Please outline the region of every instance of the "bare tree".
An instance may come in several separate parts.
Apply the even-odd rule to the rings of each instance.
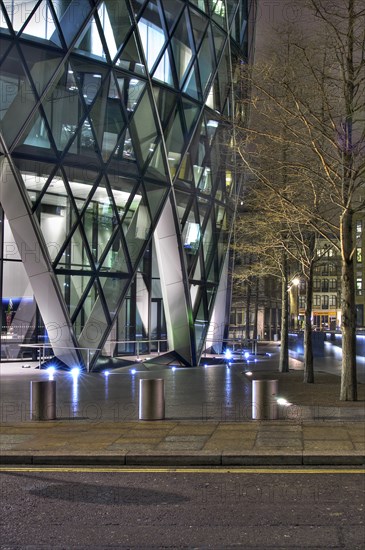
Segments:
[[[357,400],[356,365],[356,340],[354,266],[353,262],[355,251],[352,228],[354,213],[365,207],[359,191],[364,187],[365,163],[365,8],[363,0],[304,0],[300,4],[312,22],[310,28],[294,26],[277,33],[277,45],[267,57],[266,62],[254,68],[253,77],[249,69],[244,76],[254,88],[249,104],[253,114],[250,125],[243,128],[243,138],[237,146],[243,163],[261,185],[275,193],[301,220],[305,219],[308,228],[326,239],[340,251],[342,260],[342,368],[340,400]]]

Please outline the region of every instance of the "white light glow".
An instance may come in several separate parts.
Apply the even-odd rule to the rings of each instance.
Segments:
[[[73,378],[77,378],[78,377],[80,373],[80,369],[77,367],[75,367],[71,369],[71,374]]]

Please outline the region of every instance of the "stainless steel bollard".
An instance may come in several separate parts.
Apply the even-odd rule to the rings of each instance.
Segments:
[[[47,380],[45,381],[31,381],[31,398],[30,396],[31,404],[31,420],[52,420],[56,419],[56,380]]]
[[[139,420],[160,420],[164,419],[165,415],[164,379],[140,379],[139,384]]]
[[[278,380],[261,379],[261,380],[252,380],[252,420],[274,420],[278,418],[278,407],[277,402],[278,384]]]

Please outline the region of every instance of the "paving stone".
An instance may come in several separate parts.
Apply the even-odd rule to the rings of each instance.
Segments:
[[[273,449],[279,449],[283,447],[285,448],[302,449],[303,443],[301,439],[297,438],[284,438],[282,439],[276,438],[274,439],[257,439],[255,443],[255,447],[263,447]]]
[[[351,441],[335,440],[324,440],[318,441],[310,440],[312,441],[304,440],[304,450],[307,451],[337,451],[341,448],[341,451],[349,451],[354,450],[354,446]]]

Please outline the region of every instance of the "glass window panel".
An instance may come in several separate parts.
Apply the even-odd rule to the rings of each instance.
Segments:
[[[91,268],[87,250],[84,242],[79,228],[76,229],[71,239],[63,250],[62,254],[57,263],[57,267],[60,268],[77,270],[84,269],[90,270]]]
[[[183,106],[186,126],[189,133],[195,124],[196,121],[199,114],[200,109],[199,108],[196,104],[189,101],[185,99],[183,99]]]
[[[196,75],[197,71],[197,67],[195,63],[194,63],[186,80],[184,85],[183,90],[186,94],[196,99],[200,100],[201,98],[201,93],[199,81]]]
[[[159,14],[158,6],[156,5],[156,1],[151,0],[144,11],[142,16],[138,23],[138,27],[141,39],[141,41],[144,51],[148,69],[150,71],[156,62],[164,46],[166,40]]]
[[[163,0],[164,14],[167,24],[170,31],[175,22],[179,16],[184,6],[180,0]]]
[[[184,147],[184,137],[180,119],[180,114],[177,112],[172,126],[167,135],[166,140],[166,146],[168,154],[168,162],[170,169],[171,174],[174,178],[181,159],[181,154]]]
[[[154,220],[161,207],[168,192],[168,188],[165,186],[161,186],[151,183],[145,181],[144,184],[151,214]]]
[[[208,18],[192,9],[190,9],[190,15],[192,26],[193,33],[195,41],[196,49],[198,49],[205,32],[206,28],[208,24]]]
[[[123,295],[125,290],[128,283],[127,279],[123,279],[116,277],[112,278],[108,277],[108,278],[99,277],[99,281],[102,286],[104,296],[109,313],[112,318],[116,315],[116,309]]]
[[[228,94],[229,90],[230,80],[229,73],[230,67],[229,52],[228,45],[225,49],[224,53],[221,58],[218,69],[219,82],[220,92],[221,104],[223,105]]]
[[[114,1],[116,0],[104,0],[98,10],[98,14],[104,34],[111,58],[114,59],[117,53],[117,51],[123,43],[133,23],[127,6],[124,0]]]
[[[212,17],[219,25],[225,29],[226,29],[226,5],[225,0],[214,0],[211,4]]]
[[[104,49],[100,36],[97,24],[93,16],[91,20],[77,41],[74,47],[75,51],[79,54],[91,55],[102,59],[106,59],[106,55]]]
[[[11,1],[5,2],[3,6],[7,12],[13,28],[16,33],[23,27],[27,20],[30,16],[32,11],[36,5],[39,0],[28,0],[27,2],[23,1],[23,2],[16,1],[18,2]]]
[[[85,299],[76,319],[73,324],[77,337],[79,337],[89,318],[92,312],[93,307],[99,298],[99,290],[98,286],[95,281],[91,287]],[[106,319],[102,308],[98,308],[98,322],[106,325]]]
[[[47,96],[45,104],[45,110],[47,117],[50,122],[52,134],[56,143],[57,148],[61,150],[66,146],[75,133],[82,112],[82,108],[79,96],[77,84],[74,75],[73,71],[69,65],[66,69],[54,88]]]
[[[146,86],[145,82],[136,78],[130,77],[121,77],[117,76],[117,81],[119,88],[120,92],[120,96],[126,108],[129,113],[133,113],[135,110]]]
[[[163,148],[161,143],[157,145],[148,165],[145,172],[145,175],[156,179],[160,181],[162,179],[167,182],[168,178],[168,173],[165,162],[165,156]]]
[[[191,195],[185,192],[186,193],[176,190],[175,193],[176,207],[176,211],[178,215],[179,221],[182,225],[182,221],[185,215],[185,213],[191,201]],[[193,222],[194,218],[194,217],[190,218]]]
[[[169,118],[171,113],[177,102],[177,95],[174,93],[157,86],[153,86],[153,92],[155,101],[159,115],[159,118],[164,128]]]
[[[130,130],[133,137],[133,144],[137,154],[136,146],[138,148],[139,155],[143,161],[145,161],[150,154],[155,150],[155,145],[158,133],[153,114],[154,111],[147,92],[145,92],[132,119],[130,126]]]
[[[31,127],[30,131],[23,137],[22,144],[34,147],[38,147],[46,149],[51,149],[51,145],[49,140],[48,131],[45,121],[42,116],[37,116],[34,123]]]
[[[22,32],[22,38],[26,38],[27,35],[33,38],[31,39],[38,38],[49,40],[55,35],[57,36],[57,42],[59,42],[58,32],[56,31],[56,27],[53,18],[52,13],[47,4],[46,0],[42,0],[32,16],[28,21]],[[30,3],[29,0],[26,2],[18,2],[18,12],[22,12],[25,14],[30,14],[30,8],[35,6],[36,2],[33,0]]]
[[[44,240],[50,257],[52,261],[57,257],[68,235],[70,224],[70,219],[72,208],[68,194],[63,180],[61,174],[56,174],[50,181],[46,192],[43,196],[37,208],[37,213]]]
[[[153,78],[160,81],[172,86],[174,85],[174,80],[171,68],[169,53],[169,48],[164,53],[155,71],[154,70]]]
[[[140,54],[139,49],[136,38],[134,32],[127,42],[126,46],[123,49],[118,61],[116,62],[117,67],[125,69],[133,72],[139,74],[144,75],[146,72],[145,67]]]
[[[188,151],[184,156],[178,172],[178,183],[190,187],[190,186],[191,185],[186,182],[192,182],[193,178],[193,172],[190,160],[190,154]]]
[[[97,98],[94,104],[90,115],[97,138],[101,148],[103,159],[107,160],[116,147],[119,138],[125,124],[118,93],[115,94],[116,88],[113,74],[104,85],[103,91]]]
[[[132,265],[135,265],[142,249],[146,242],[150,238],[151,232],[151,220],[147,205],[141,194],[136,194],[123,221],[123,229],[128,250],[129,255]]]
[[[12,48],[8,53],[0,68],[0,86],[1,90],[0,99],[0,116],[3,135],[9,147],[29,116],[36,103],[36,99],[33,94],[32,87],[26,75],[24,70],[16,48]]]
[[[226,40],[226,34],[219,28],[216,25],[212,24],[213,35],[215,50],[216,56],[216,60],[219,61],[222,51],[224,45]]]
[[[190,254],[195,254],[198,250],[200,242],[201,234],[200,224],[195,222],[189,221],[186,222],[182,235],[183,246],[185,250]]]
[[[101,262],[100,272],[126,273],[130,272],[129,271],[128,263],[125,255],[123,243],[123,239],[120,231],[117,231],[113,237],[112,243],[109,249],[105,255]]]
[[[67,45],[70,46],[81,27],[87,19],[91,9],[90,0],[66,0],[58,1],[53,0],[52,4],[55,10]]]
[[[209,167],[205,167],[202,173],[202,175],[199,182],[199,188],[202,193],[206,194],[210,194],[212,190],[212,175],[211,170]]]
[[[193,55],[192,46],[188,30],[188,13],[186,10],[183,16],[180,20],[177,27],[174,32],[173,37],[171,41],[177,74],[180,85],[181,85]]]
[[[208,11],[207,1],[205,0],[190,0],[192,4],[196,5],[199,9],[205,12],[209,12]]]
[[[211,33],[208,27],[208,31],[205,37],[201,46],[198,56],[198,61],[199,65],[200,75],[202,90],[204,91],[209,83],[212,76],[215,64],[214,59],[212,54],[211,37]]]

